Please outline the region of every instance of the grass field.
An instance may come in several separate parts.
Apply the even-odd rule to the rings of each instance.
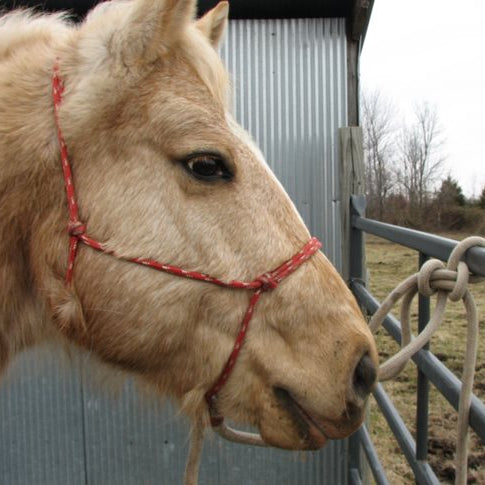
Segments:
[[[368,235],[366,245],[369,274],[369,286],[373,294],[382,301],[389,291],[407,276],[416,272],[418,264],[417,252]],[[456,428],[456,412],[438,392],[431,385],[430,400],[429,461],[442,483],[454,483],[454,459]],[[461,302],[448,304],[445,321],[432,340],[431,349],[438,358],[460,378],[461,374],[466,331],[463,306]],[[408,484],[414,483],[413,475],[382,415],[378,412],[376,402],[371,400],[369,425],[373,439],[389,479],[393,485]],[[415,431],[415,417],[416,367],[411,362],[397,379],[384,383],[384,387],[391,397],[413,435]],[[485,400],[485,282],[472,286],[471,291],[477,303],[480,321],[480,331],[479,346],[474,388],[474,392],[480,399]],[[469,483],[485,484],[485,445],[472,430],[470,438],[469,471]],[[397,351],[399,346],[386,334],[385,330],[380,330],[377,339],[381,362]],[[458,240],[463,238],[459,235],[446,235]],[[395,309],[393,314],[398,315],[400,310]],[[412,315],[417,313],[415,308]]]

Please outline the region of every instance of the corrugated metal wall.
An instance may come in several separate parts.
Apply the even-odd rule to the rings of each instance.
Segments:
[[[128,381],[120,395],[111,397],[87,384],[96,370],[85,356],[73,354],[70,365],[52,349],[37,349],[17,359],[0,385],[0,485],[156,485],[181,483],[187,447],[188,428],[181,418],[176,418],[170,408],[140,397]],[[338,128],[346,125],[346,52],[344,19],[262,21],[232,21],[227,42],[222,54],[233,76],[236,116],[258,141],[270,165],[287,189],[313,233],[322,239],[326,253],[339,267],[341,262],[339,210],[338,149]],[[217,438],[206,442],[200,484],[287,485],[345,484],[346,442],[334,442],[322,452],[294,453],[277,450],[266,450],[227,443]]]
[[[232,21],[228,37],[221,53],[233,77],[235,109],[238,121],[254,136],[266,157],[269,164],[290,195],[312,232],[322,240],[325,252],[339,268],[341,263],[341,253],[338,146],[338,128],[346,126],[347,118],[346,92],[347,84],[345,20],[341,19],[295,19],[291,20],[246,20]]]

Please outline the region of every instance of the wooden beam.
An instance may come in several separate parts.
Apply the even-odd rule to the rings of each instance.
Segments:
[[[359,67],[360,51],[361,49],[360,42],[347,39],[347,126],[358,126],[360,121],[359,106],[359,92],[360,86]]]
[[[369,22],[374,2],[374,0],[356,0],[353,6],[349,24],[349,36],[352,41],[357,41],[362,40],[361,44],[363,43]]]
[[[359,195],[364,194],[364,165],[363,142],[363,136],[361,127],[341,127],[339,131],[340,145],[340,188],[342,240],[342,275],[344,280],[348,281],[350,274],[350,242],[351,226],[350,199],[351,195]]]

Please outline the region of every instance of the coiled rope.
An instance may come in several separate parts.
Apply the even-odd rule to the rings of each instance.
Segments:
[[[485,247],[485,238],[474,236],[462,240],[453,250],[446,265],[441,261],[434,259],[427,261],[417,273],[407,278],[388,295],[371,319],[370,328],[375,333],[393,306],[402,298],[400,318],[402,330],[401,350],[380,366],[378,378],[382,381],[391,379],[398,375],[412,356],[428,343],[442,322],[448,299],[454,302],[462,300],[466,311],[467,327],[466,345],[458,412],[455,485],[465,485],[467,481],[467,472],[468,452],[467,447],[469,414],[477,356],[479,324],[476,305],[473,297],[468,289],[468,284],[483,281],[483,278],[470,274],[468,267],[462,260],[467,250],[475,246]],[[427,297],[437,294],[437,302],[431,317],[424,329],[414,338],[411,331],[410,318],[412,300],[418,292]]]

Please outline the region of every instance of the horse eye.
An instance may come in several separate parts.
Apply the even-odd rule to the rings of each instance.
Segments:
[[[191,175],[200,180],[209,181],[220,179],[230,180],[233,176],[221,157],[215,155],[211,155],[198,155],[190,158],[184,162],[184,166]]]

